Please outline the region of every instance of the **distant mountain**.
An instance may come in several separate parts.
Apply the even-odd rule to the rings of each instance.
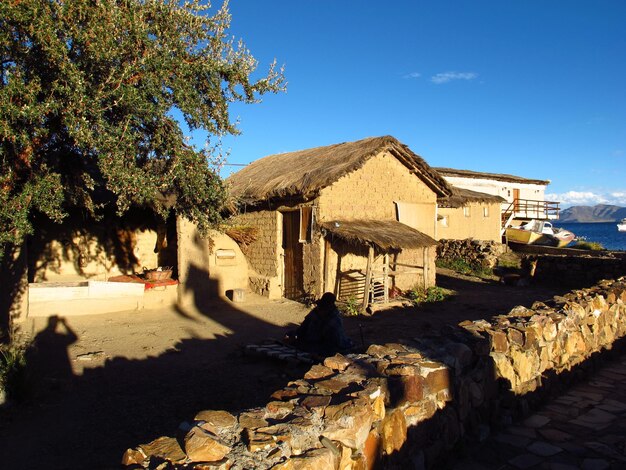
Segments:
[[[608,222],[616,222],[626,217],[626,207],[622,207],[613,205],[608,205],[601,204],[593,206],[573,206],[563,210],[560,213],[559,221],[564,222],[573,223],[577,222],[581,223]]]

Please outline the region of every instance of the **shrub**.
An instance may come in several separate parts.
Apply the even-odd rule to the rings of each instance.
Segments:
[[[340,311],[346,316],[356,316],[362,313],[361,310],[362,306],[360,302],[356,298],[352,296],[343,303],[340,307]]]
[[[436,265],[437,267],[450,269],[461,274],[482,277],[488,277],[494,274],[491,269],[478,264],[472,264],[461,258],[442,258],[436,260]]]
[[[447,299],[452,295],[452,291],[437,286],[433,286],[426,289],[420,287],[416,287],[408,291],[407,296],[414,305],[418,305],[422,303],[438,302],[443,301]]]
[[[600,251],[605,250],[604,246],[600,243],[598,242],[594,242],[578,240],[574,245],[570,246],[570,248],[592,251]]]
[[[0,394],[4,394],[6,398],[13,399],[19,399],[24,398],[27,386],[26,374],[27,370],[27,352],[31,346],[29,341],[23,339],[18,337],[7,344],[0,344]]]

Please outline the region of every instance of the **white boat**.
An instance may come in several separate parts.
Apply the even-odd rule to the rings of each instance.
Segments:
[[[617,227],[618,231],[622,232],[626,232],[626,218],[622,219],[621,220],[617,225]]]
[[[524,244],[543,245],[563,247],[570,243],[576,237],[573,233],[565,229],[553,227],[551,222],[533,219],[524,224],[516,227],[508,227],[505,232],[507,241]]]

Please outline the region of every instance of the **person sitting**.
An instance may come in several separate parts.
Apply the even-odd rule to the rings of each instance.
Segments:
[[[327,292],[316,302],[316,306],[305,318],[302,323],[295,332],[288,333],[287,337],[292,343],[296,347],[305,351],[325,356],[329,356],[338,352],[347,351],[353,347],[353,343],[346,335],[340,313],[335,304],[336,298],[334,294]]]

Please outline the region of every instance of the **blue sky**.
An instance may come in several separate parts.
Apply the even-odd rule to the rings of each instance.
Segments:
[[[626,206],[626,3],[622,0],[427,1],[287,0],[231,0],[232,35],[243,40],[258,61],[261,74],[274,58],[285,67],[288,92],[264,97],[261,104],[232,106],[232,115],[239,118],[242,135],[222,141],[232,163],[244,164],[266,155],[389,134],[401,140],[431,165],[500,173],[551,180],[547,198],[563,201],[563,205],[610,203]],[[225,167],[226,176],[238,167]]]

